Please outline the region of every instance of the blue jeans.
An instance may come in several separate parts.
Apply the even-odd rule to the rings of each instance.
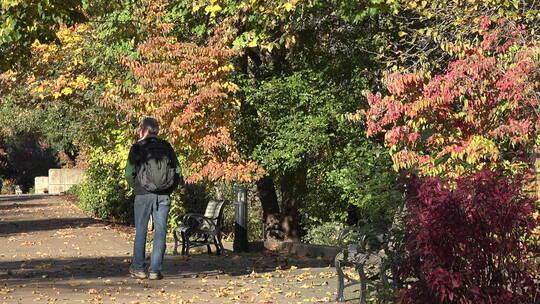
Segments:
[[[153,219],[154,231],[153,247],[148,271],[154,273],[160,272],[165,251],[166,245],[167,223],[167,219],[170,206],[170,199],[168,195],[146,194],[144,195],[135,195],[134,210],[135,224],[136,232],[134,246],[132,268],[139,270],[145,270],[145,249],[147,234],[147,228],[150,215]]]

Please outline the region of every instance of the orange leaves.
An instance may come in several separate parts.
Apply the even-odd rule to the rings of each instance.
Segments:
[[[393,73],[386,73],[385,76],[385,83],[389,91],[393,94],[398,95],[406,93],[413,91],[417,88],[421,88],[423,84],[424,80],[422,74],[412,73],[401,74]]]
[[[172,37],[161,35],[152,36],[138,46],[139,60],[135,61],[124,58],[121,62],[129,67],[139,82],[134,97],[126,102],[135,116],[150,115],[160,120],[164,134],[185,158],[191,175],[186,180],[193,182],[205,178],[212,180],[224,179],[228,180],[251,181],[258,178],[263,172],[256,164],[241,159],[230,133],[233,127],[238,104],[235,94],[238,90],[238,86],[229,80],[229,73],[235,69],[231,62],[238,55],[238,51],[231,49],[229,45],[231,37],[226,28],[218,28],[205,46],[191,43],[181,43]]]

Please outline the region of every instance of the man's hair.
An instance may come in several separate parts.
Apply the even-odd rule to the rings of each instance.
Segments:
[[[139,125],[139,129],[142,131],[148,130],[149,134],[155,135],[158,135],[159,131],[159,124],[157,120],[155,118],[151,117],[146,117],[141,120],[141,121]]]

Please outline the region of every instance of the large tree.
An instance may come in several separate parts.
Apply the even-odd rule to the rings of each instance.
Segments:
[[[254,160],[265,169],[266,173],[256,184],[262,205],[268,234],[282,238],[297,239],[302,235],[301,224],[314,224],[314,221],[347,220],[347,209],[352,210],[349,219],[356,224],[355,207],[365,207],[380,198],[371,191],[362,191],[369,182],[367,176],[383,173],[366,170],[366,177],[360,181],[343,180],[352,176],[345,174],[359,167],[372,168],[388,163],[383,160],[379,162],[373,156],[380,147],[374,142],[353,140],[363,132],[363,127],[351,127],[345,118],[346,114],[358,110],[357,99],[362,98],[361,91],[370,87],[377,75],[367,71],[378,67],[374,59],[374,52],[379,41],[369,39],[378,29],[377,14],[383,11],[390,13],[397,6],[376,1],[254,1],[247,3],[240,1],[217,3],[203,1],[195,3],[174,3],[185,24],[189,24],[188,35],[180,24],[174,28],[180,38],[203,42],[217,25],[226,23],[236,32],[232,45],[240,51],[236,63],[236,82],[240,88],[238,122],[233,134],[244,158]],[[365,151],[370,157],[358,160],[355,149],[365,145],[373,147]],[[389,175],[383,184],[392,190],[395,177]],[[398,201],[390,193],[381,205]],[[307,212],[314,213],[309,216],[299,216]],[[335,179],[335,184],[329,183],[327,179]]]

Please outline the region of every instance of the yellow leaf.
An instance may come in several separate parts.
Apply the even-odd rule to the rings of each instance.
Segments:
[[[217,12],[221,11],[222,8],[218,5],[217,4],[215,5],[207,6],[205,9],[206,12],[208,13],[215,14]]]
[[[290,2],[286,3],[283,5],[285,9],[285,10],[289,12],[289,11],[293,10],[294,6],[290,3],[288,3]]]
[[[52,263],[43,263],[41,264],[36,266],[37,269],[45,269],[50,268],[52,267]]]
[[[201,5],[194,5],[192,8],[192,12],[197,12],[201,7]]]
[[[71,88],[67,87],[65,89],[64,87],[61,91],[61,93],[67,96],[68,95],[72,94],[73,90]]]
[[[250,41],[247,45],[249,47],[256,47],[257,45],[258,39],[254,39]]]
[[[3,0],[1,4],[2,4],[2,8],[7,9],[9,9],[11,7],[17,6],[18,4],[24,2],[21,0]]]

